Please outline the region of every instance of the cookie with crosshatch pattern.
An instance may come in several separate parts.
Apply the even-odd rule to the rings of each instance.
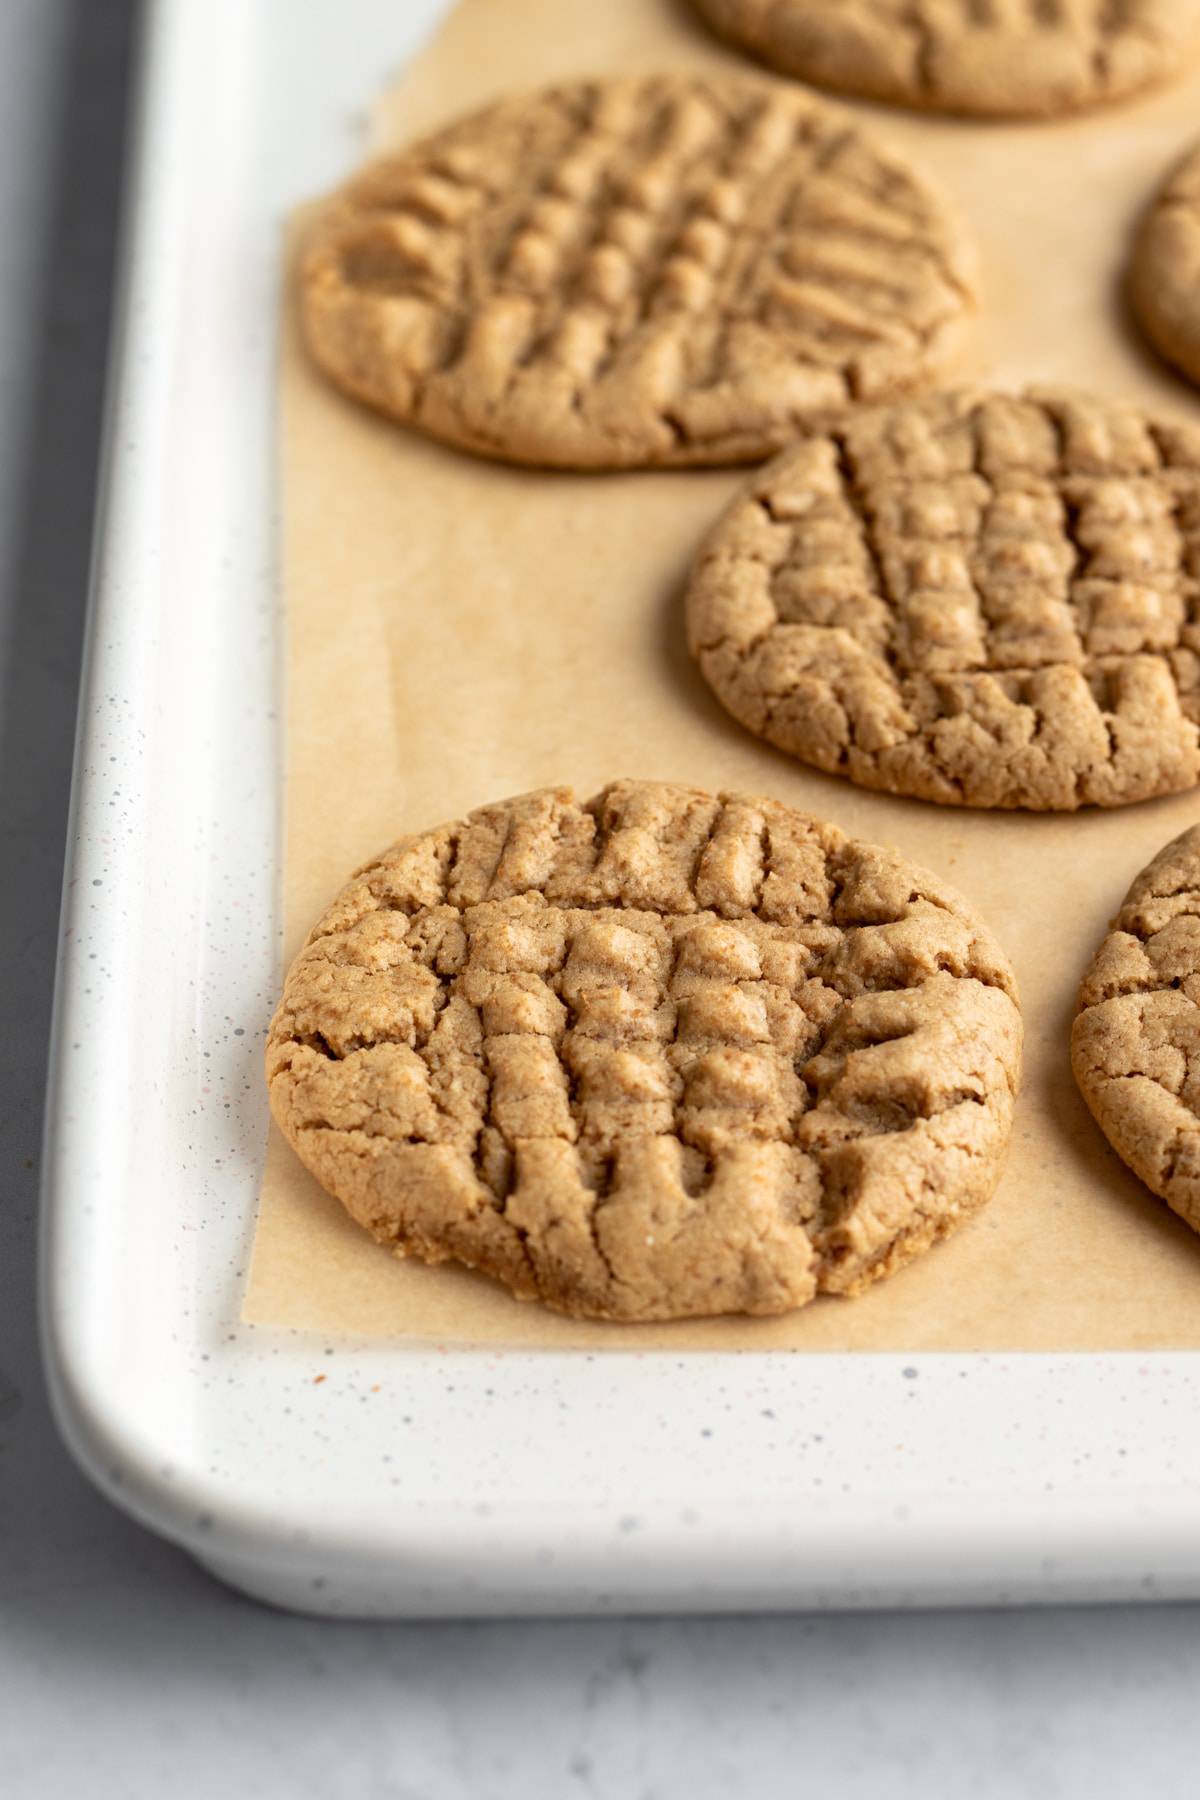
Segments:
[[[1200,0],[990,0],[692,0],[698,11],[726,38],[784,72],[823,87],[915,108],[979,116],[1016,117],[1053,116],[1119,99],[1169,76],[1200,37]]]
[[[687,594],[688,641],[708,681],[727,709],[752,731],[803,760],[863,785],[949,804],[1042,810],[1117,805],[1192,787],[1200,775],[1200,425],[1150,418],[1136,408],[1081,395],[1032,391],[1023,397],[962,393],[932,396],[892,408],[850,410],[754,475],[715,524],[696,557]]]
[[[1165,846],[1136,878],[1083,978],[1071,1042],[1072,1065],[1082,1095],[1113,1148],[1155,1194],[1163,1198],[1195,1231],[1200,1229],[1200,828],[1195,825]]]
[[[1130,271],[1130,290],[1134,309],[1148,337],[1163,356],[1200,386],[1200,143],[1196,144],[1171,172],[1143,218],[1135,242]]]
[[[309,240],[300,277],[306,342],[319,365],[349,393],[452,444],[503,460],[580,468],[699,465],[762,460],[818,410],[910,389],[938,371],[973,303],[970,261],[956,226],[919,176],[847,117],[796,88],[752,77],[679,74],[570,83],[495,103],[367,169],[332,201]]]
[[[547,789],[482,808],[463,821],[403,839],[354,878],[315,929],[289,972],[265,1059],[273,1114],[306,1166],[383,1245],[432,1263],[452,1257],[566,1313],[622,1320],[790,1311],[822,1292],[855,1293],[943,1237],[991,1196],[1006,1148],[1019,1076],[1021,1028],[1011,968],[988,930],[949,887],[898,857],[775,802],[652,783],[617,782],[582,804],[566,789]]]

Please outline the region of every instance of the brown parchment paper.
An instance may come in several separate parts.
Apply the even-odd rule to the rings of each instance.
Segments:
[[[1007,1173],[990,1207],[956,1237],[857,1301],[826,1299],[784,1319],[620,1328],[561,1320],[464,1271],[399,1263],[374,1244],[308,1176],[276,1132],[269,1146],[245,1317],[257,1323],[446,1343],[631,1349],[1102,1349],[1200,1346],[1200,1241],[1125,1170],[1089,1118],[1069,1073],[1068,1034],[1080,972],[1133,875],[1168,838],[1200,817],[1200,793],[1112,812],[1053,817],[960,812],[869,793],[807,769],[753,739],[722,712],[691,665],[682,636],[680,589],[695,541],[744,472],[567,476],[507,469],[445,450],[344,400],[305,362],[289,301],[281,359],[281,459],[287,658],[285,956],[289,959],[351,869],[402,833],[456,817],[486,800],[564,780],[586,795],[618,773],[769,793],[947,874],[988,917],[1016,964],[1027,1025],[1027,1071]],[[961,372],[1006,385],[1065,380],[1195,414],[1200,398],[1151,359],[1124,318],[1119,283],[1132,224],[1168,163],[1200,125],[1200,69],[1127,108],[1050,126],[981,126],[854,107],[936,176],[971,227],[982,254],[983,309]],[[379,110],[370,151],[410,137],[503,90],[604,71],[736,63],[672,0],[464,0]]]

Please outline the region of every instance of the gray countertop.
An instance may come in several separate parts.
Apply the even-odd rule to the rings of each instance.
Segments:
[[[420,1800],[727,1795],[732,1788],[857,1796],[1181,1796],[1194,1792],[1191,1718],[1200,1608],[538,1624],[351,1626],[278,1616],[222,1591],[173,1550],[144,1534],[94,1495],[57,1444],[38,1368],[32,1276],[40,1112],[99,414],[131,8],[122,0],[4,0],[0,7],[0,763],[0,953],[9,1026],[0,1039],[0,1148],[5,1179],[0,1218],[0,1787],[9,1800],[79,1792],[91,1797],[194,1796],[411,1796]]]

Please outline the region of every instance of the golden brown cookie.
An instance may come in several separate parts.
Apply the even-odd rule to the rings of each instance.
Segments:
[[[806,761],[870,787],[950,804],[1043,810],[1116,805],[1193,786],[1200,773],[1200,426],[1150,419],[1131,407],[1076,395],[1032,392],[1023,398],[963,393],[847,413],[754,475],[719,519],[697,555],[687,595],[687,635],[705,676],[728,710],[754,733]]]
[[[1200,34],[1200,0],[999,0],[693,0],[699,11],[721,35],[782,71],[819,86],[911,107],[969,115],[1008,117],[1053,116],[1118,99],[1169,76]]]
[[[302,265],[302,313],[309,348],[329,376],[355,396],[452,444],[508,461],[579,468],[697,465],[759,460],[786,442],[815,411],[908,389],[936,373],[973,302],[967,255],[957,230],[921,178],[844,116],[796,89],[751,77],[674,75],[569,84],[494,104],[367,170],[338,197],[315,231]]]
[[[991,1195],[1008,1144],[1022,1033],[1011,970],[991,934],[949,887],[898,858],[775,802],[649,783],[617,782],[581,805],[567,789],[547,789],[478,810],[464,821],[403,839],[351,882],[313,932],[291,970],[268,1038],[267,1067],[273,1115],[309,1169],[383,1245],[431,1262],[454,1258],[564,1312],[625,1320],[792,1310],[824,1291],[853,1294],[944,1236]]]
[[[1072,1035],[1072,1061],[1078,1085],[1097,1122],[1121,1158],[1194,1229],[1200,1231],[1200,825],[1171,841],[1137,877],[1083,979]]]
[[[1200,385],[1200,143],[1174,169],[1144,217],[1136,239],[1130,273],[1131,297],[1144,331],[1162,355]]]

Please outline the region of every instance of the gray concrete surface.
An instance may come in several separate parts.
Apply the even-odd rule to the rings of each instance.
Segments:
[[[278,1617],[226,1593],[95,1497],[57,1444],[39,1375],[32,1295],[40,1110],[111,267],[131,9],[121,0],[0,0],[0,988],[7,1025],[0,1039],[0,1789],[8,1800],[252,1797],[537,1800],[575,1795],[621,1800],[775,1792],[798,1796],[1079,1797],[1182,1799],[1194,1792],[1191,1713],[1200,1641],[1200,1609],[745,1620],[357,1627]]]

